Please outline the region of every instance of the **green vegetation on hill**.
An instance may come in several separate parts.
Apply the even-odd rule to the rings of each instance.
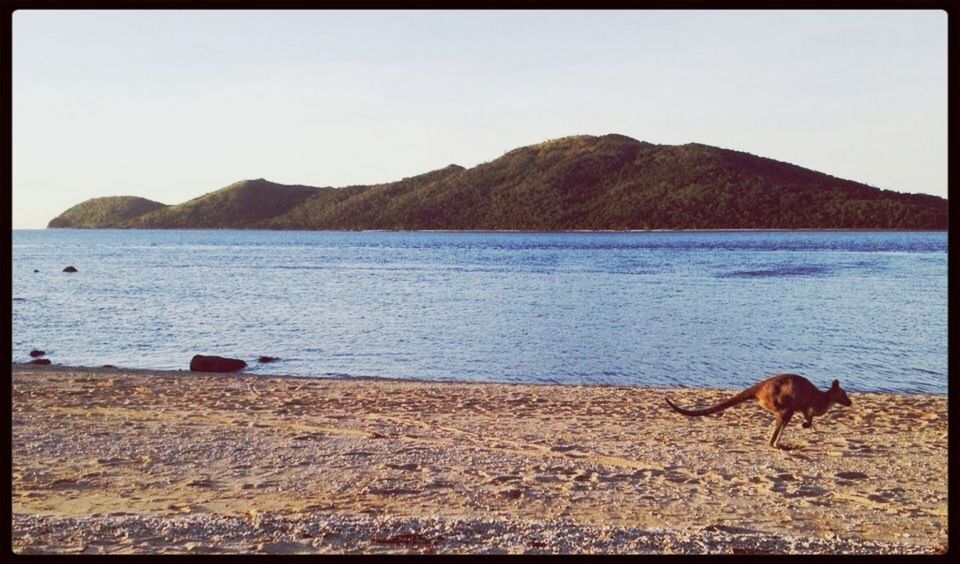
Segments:
[[[175,228],[179,227],[340,230],[364,229],[615,230],[638,229],[833,228],[874,229],[947,229],[948,202],[942,198],[882,190],[770,159],[694,143],[679,146],[655,145],[620,135],[566,137],[510,151],[498,159],[467,169],[455,165],[388,184],[331,188],[280,185],[263,180],[243,181],[181,204],[121,218],[107,218],[98,225],[64,225],[62,221],[50,227],[78,226]],[[73,207],[58,219],[88,203]]]
[[[284,185],[258,179],[237,182],[224,188],[180,204],[153,211],[131,219],[125,223],[124,227],[145,228],[233,228],[252,227],[262,220],[285,213],[302,203],[316,192],[317,188],[295,185]]]
[[[132,219],[155,210],[166,208],[164,204],[140,197],[128,196],[115,196],[89,199],[67,210],[49,222],[48,227],[54,228],[59,227],[90,228],[121,226]]]

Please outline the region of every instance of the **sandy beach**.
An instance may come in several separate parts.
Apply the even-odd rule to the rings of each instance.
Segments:
[[[783,433],[781,451],[767,446],[773,418],[752,401],[710,417],[686,418],[668,409],[664,396],[686,407],[713,405],[738,390],[532,385],[280,377],[13,364],[12,373],[13,549],[20,553],[832,553],[939,553],[947,545],[947,396],[851,393],[852,408],[834,407],[806,430],[795,417]],[[823,389],[832,376],[811,377]]]

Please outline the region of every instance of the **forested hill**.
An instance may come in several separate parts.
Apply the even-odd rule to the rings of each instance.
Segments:
[[[770,159],[695,143],[676,146],[652,144],[613,134],[602,136],[572,136],[516,149],[495,160],[467,169],[456,165],[392,183],[335,188],[280,185],[262,179],[242,181],[178,205],[168,206],[142,199],[98,198],[74,206],[50,222],[49,227],[224,228],[335,230],[381,229],[394,230],[619,230],[642,229],[947,229],[948,200],[933,196],[883,190]]]
[[[116,226],[154,210],[166,207],[164,204],[143,198],[131,196],[115,196],[109,197],[94,198],[72,207],[49,222],[48,227],[94,228]]]

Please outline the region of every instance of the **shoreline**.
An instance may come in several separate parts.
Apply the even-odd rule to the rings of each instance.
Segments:
[[[267,378],[302,379],[309,381],[338,381],[405,382],[425,384],[502,385],[506,386],[587,387],[670,391],[677,390],[739,391],[743,388],[691,385],[620,384],[602,383],[573,383],[536,381],[524,382],[510,381],[404,378],[386,376],[364,375],[341,375],[333,376],[323,375],[313,376],[277,373],[256,373],[241,371],[222,373],[206,373],[180,369],[167,369],[139,368],[116,366],[88,366],[57,364],[45,365],[35,365],[28,362],[12,362],[12,371],[62,371],[98,373],[105,371],[114,371],[118,373],[161,375],[171,376],[193,374],[215,375],[219,377],[244,377]],[[948,392],[941,393],[925,391],[916,392],[880,390],[852,390],[844,388],[859,394],[888,394],[908,396],[927,396],[947,398]],[[774,374],[763,374],[757,376],[757,382]]]
[[[13,545],[18,553],[347,553],[351,552],[534,553],[937,553],[947,545],[947,396],[851,392],[852,408],[832,408],[807,430],[794,420],[783,433],[783,451],[767,447],[772,417],[754,404],[737,406],[716,417],[686,418],[670,411],[662,401],[665,394],[684,406],[707,405],[730,396],[727,390],[700,388],[640,388],[597,385],[509,384],[366,378],[330,378],[18,365],[12,366]]]
[[[60,229],[87,230],[157,231],[261,231],[294,232],[351,233],[522,233],[545,234],[557,233],[561,234],[578,233],[680,233],[689,232],[693,233],[754,232],[925,232],[939,232],[948,233],[948,229],[911,229],[889,228],[732,228],[706,229],[636,229],[614,230],[506,230],[484,229],[434,229],[412,230],[370,229],[340,230],[324,229],[280,229],[232,227],[228,228],[202,227],[165,227],[144,228],[122,227],[48,227],[16,228],[12,231],[39,231]]]

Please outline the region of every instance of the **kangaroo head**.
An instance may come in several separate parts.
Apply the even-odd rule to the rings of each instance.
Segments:
[[[832,383],[831,387],[828,393],[831,400],[844,406],[851,406],[852,403],[845,391],[839,386],[839,381],[835,379]]]

